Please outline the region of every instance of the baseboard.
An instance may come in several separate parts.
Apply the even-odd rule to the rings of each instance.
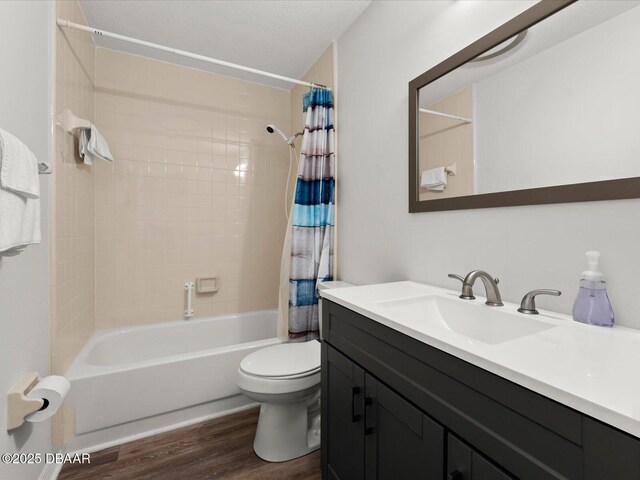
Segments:
[[[44,467],[39,476],[38,475],[38,480],[56,480],[62,468],[63,464],[51,463],[45,463]]]

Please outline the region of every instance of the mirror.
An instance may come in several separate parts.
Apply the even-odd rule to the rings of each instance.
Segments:
[[[410,84],[410,159],[409,211],[413,212],[640,197],[640,121],[637,117],[640,110],[640,1],[593,0],[589,1],[543,1],[414,80]]]

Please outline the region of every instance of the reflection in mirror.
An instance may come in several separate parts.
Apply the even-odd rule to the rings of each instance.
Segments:
[[[420,89],[419,93],[418,156],[419,201],[640,176],[640,133],[638,117],[640,110],[640,1],[582,1],[573,4]]]

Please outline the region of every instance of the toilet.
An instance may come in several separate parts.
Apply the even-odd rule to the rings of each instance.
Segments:
[[[318,340],[301,343],[285,343],[265,348],[252,353],[243,359],[238,370],[237,385],[246,396],[262,404],[254,444],[254,450],[259,457],[269,462],[279,462],[289,460],[308,454],[320,447],[320,365],[321,345]]]
[[[238,370],[237,385],[247,397],[261,403],[261,407],[254,445],[254,450],[258,456],[267,461],[278,462],[290,460],[310,453],[320,448],[320,380],[321,346],[319,341],[314,340],[303,343],[286,343],[265,348],[252,353],[243,359]],[[321,282],[318,286],[319,293],[327,289],[351,287],[355,285],[342,281]],[[322,307],[320,303],[318,315],[322,318]],[[320,336],[322,339],[322,324],[320,324]]]

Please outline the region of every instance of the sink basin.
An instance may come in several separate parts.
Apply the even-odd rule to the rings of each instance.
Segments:
[[[497,344],[543,331],[554,328],[555,324],[545,321],[539,317],[525,316],[516,312],[504,310],[505,307],[489,307],[480,302],[472,302],[444,295],[427,295],[408,298],[376,302],[378,305],[393,312],[393,315],[401,316],[404,324],[418,330],[428,327],[435,327],[448,330],[473,340],[488,344]]]

